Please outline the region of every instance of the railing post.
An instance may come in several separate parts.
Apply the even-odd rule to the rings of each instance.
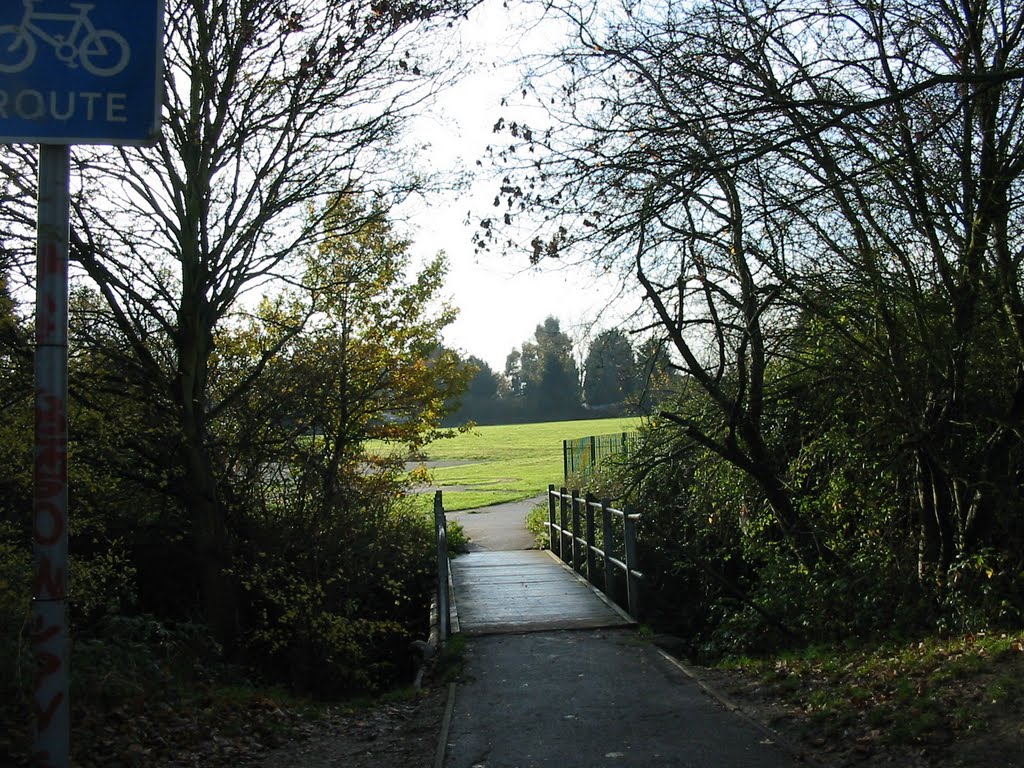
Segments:
[[[555,533],[557,523],[556,518],[555,489],[554,484],[549,484],[548,489],[548,519],[549,541],[549,550],[554,554],[560,556],[560,536],[557,540]]]
[[[582,567],[582,554],[580,550],[580,541],[582,532],[581,528],[580,513],[580,499],[578,490],[572,490],[572,508],[572,566],[574,571],[580,574]]]
[[[623,509],[624,529],[624,551],[626,567],[626,581],[628,612],[632,617],[639,618],[640,601],[639,588],[639,580],[635,575],[639,568],[636,540],[636,522],[629,507],[627,506]]]
[[[568,528],[568,489],[563,486],[560,490],[559,502],[560,500],[560,541],[559,556],[564,562],[568,562],[567,556],[571,551],[571,549],[567,549],[565,541],[566,532]]]
[[[450,637],[451,627],[448,586],[448,571],[449,567],[447,542],[446,521],[442,498],[442,490],[435,491],[434,504],[435,529],[437,544],[437,584],[440,641],[445,642]]]
[[[595,516],[594,507],[595,499],[592,494],[587,493],[584,504],[586,528],[586,550],[587,578],[589,583],[596,586],[596,562],[594,550],[595,544]]]
[[[603,565],[604,579],[604,591],[606,595],[617,601],[614,566],[611,560],[613,553],[614,535],[612,525],[612,516],[609,498],[605,498],[601,500],[603,545],[604,557]]]
[[[563,481],[568,482],[570,466],[569,457],[570,450],[569,441],[563,439]],[[553,485],[551,487],[553,490]]]

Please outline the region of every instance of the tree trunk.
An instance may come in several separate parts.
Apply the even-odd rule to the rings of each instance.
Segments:
[[[186,454],[184,464],[189,470],[185,482],[185,500],[191,519],[194,554],[199,572],[204,617],[214,637],[228,654],[236,648],[238,632],[238,607],[236,590],[229,572],[231,565],[231,546],[224,505],[219,500],[215,478],[205,446],[196,444],[190,440],[184,448]]]
[[[954,560],[956,552],[955,531],[953,516],[954,507],[952,489],[945,480],[945,475],[923,451],[918,451],[916,462],[916,479],[919,513],[918,577],[923,584],[931,588],[944,584],[946,574]]]
[[[180,411],[183,459],[182,464],[186,471],[183,495],[191,520],[194,552],[199,573],[204,617],[214,636],[226,653],[232,652],[237,645],[238,623],[237,593],[228,571],[231,565],[231,546],[225,505],[219,492],[207,431],[207,398],[209,362],[214,346],[212,331],[214,323],[205,293],[205,272],[201,258],[194,256],[183,261],[184,291],[177,334],[178,370],[176,394]]]

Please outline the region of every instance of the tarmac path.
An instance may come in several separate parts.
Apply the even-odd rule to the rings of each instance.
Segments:
[[[445,768],[748,768],[794,768],[801,763],[777,745],[754,723],[722,706],[632,630],[587,630],[475,637],[467,644],[463,680],[458,686],[446,746]]]
[[[525,517],[536,505],[545,502],[546,494],[535,498],[495,505],[474,510],[447,513],[447,519],[459,522],[463,527],[470,542],[469,551],[490,550],[508,551],[537,548],[535,538],[525,529]]]
[[[631,629],[593,629],[589,630],[520,632],[466,638],[463,677],[455,690],[434,765],[438,768],[725,768],[794,768],[803,764],[776,743],[768,732],[710,695],[674,661]],[[546,496],[447,516],[463,524],[473,550],[521,550],[537,545],[524,526],[525,515]]]

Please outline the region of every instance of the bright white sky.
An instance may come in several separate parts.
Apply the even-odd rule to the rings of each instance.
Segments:
[[[502,371],[509,351],[531,338],[536,327],[549,315],[559,318],[562,328],[583,346],[576,354],[583,355],[594,318],[623,315],[633,308],[628,302],[608,311],[603,306],[616,295],[618,284],[610,280],[602,282],[582,268],[530,268],[526,256],[508,257],[492,252],[476,256],[471,241],[475,222],[487,213],[496,192],[495,180],[483,178],[466,191],[420,205],[411,214],[413,253],[427,258],[444,249],[449,259],[448,299],[461,310],[459,318],[445,333],[446,344],[485,360],[495,371]],[[521,76],[516,66],[508,63],[519,53],[557,44],[558,25],[550,21],[525,36],[514,31],[524,10],[521,4],[506,10],[499,0],[485,0],[460,30],[464,46],[473,58],[472,71],[456,88],[444,94],[432,114],[419,121],[414,129],[416,142],[430,141],[432,148],[430,160],[435,168],[469,172],[477,168],[476,161],[484,157],[486,147],[496,139],[492,126],[503,113],[501,99],[515,93],[514,102],[519,102]],[[535,114],[531,124],[544,123],[542,115]],[[469,211],[476,213],[472,224],[465,223]]]

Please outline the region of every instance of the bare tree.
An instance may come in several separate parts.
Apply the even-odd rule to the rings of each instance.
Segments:
[[[981,538],[992,543],[997,505],[1018,492],[1011,468],[1020,457],[1023,384],[1020,219],[1023,12],[1018,3],[842,0],[808,8],[806,3],[712,0],[701,3],[623,3],[615,8],[560,4],[579,36],[545,71],[563,76],[556,91],[538,77],[534,90],[551,106],[552,128],[512,125],[519,142],[495,154],[507,172],[502,188],[507,223],[539,214],[550,222],[529,247],[533,258],[576,255],[623,272],[627,264],[645,296],[655,328],[672,343],[675,361],[706,395],[702,413],[666,412],[698,443],[745,471],[761,487],[779,523],[804,556],[827,555],[826,547],[794,505],[786,448],[773,438],[768,412],[790,385],[775,362],[791,356],[803,317],[815,316],[849,354],[847,377],[866,361],[881,374],[877,396],[908,462],[916,467],[922,564],[939,574]],[[1002,387],[978,380],[982,369],[1007,374]],[[487,220],[486,235],[500,228],[498,220]]]

